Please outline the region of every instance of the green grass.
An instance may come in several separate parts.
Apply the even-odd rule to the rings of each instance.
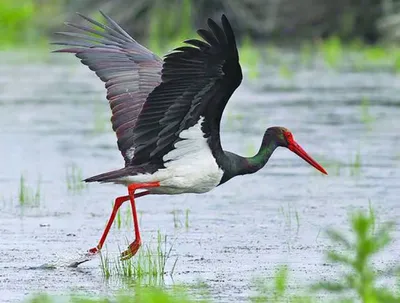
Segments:
[[[114,226],[119,230],[124,227],[129,228],[133,227],[132,226],[132,214],[131,209],[128,203],[124,203],[118,211],[116,217],[116,224],[112,225]],[[111,203],[113,208],[115,203],[113,200]],[[141,217],[141,214],[139,211],[139,221]]]
[[[319,46],[320,53],[321,53],[325,63],[326,63],[328,67],[333,68],[337,68],[339,65],[343,60],[343,46],[342,42],[339,37],[334,36],[321,42]]]
[[[70,192],[77,193],[87,188],[87,185],[83,180],[82,170],[75,164],[70,164],[66,169],[66,180],[67,190]]]
[[[361,100],[361,120],[370,130],[372,127],[372,125],[371,125],[375,120],[374,116],[371,115],[370,110],[370,102],[368,98],[364,97]]]
[[[281,205],[279,209],[280,213],[283,218],[283,225],[285,230],[286,240],[288,251],[291,251],[293,238],[295,239],[299,233],[300,227],[300,216],[298,211],[295,206],[294,208],[291,203],[287,203],[287,207],[285,207]]]
[[[175,229],[182,228],[183,226],[188,230],[190,225],[189,222],[189,216],[190,210],[188,209],[184,210],[186,211],[180,210],[178,210],[174,209],[171,213],[173,217],[173,221],[174,227]],[[181,217],[184,215],[184,218]]]
[[[300,52],[300,62],[302,66],[306,67],[310,67],[311,64],[313,59],[313,48],[314,48],[312,44],[308,42],[304,42],[301,47]]]
[[[162,56],[166,53],[175,48],[183,45],[183,41],[196,36],[194,28],[192,26],[192,4],[191,0],[182,0],[181,10],[168,9],[168,5],[173,4],[166,2],[162,5],[155,5],[152,9],[152,16],[150,20],[148,41],[147,45],[151,50],[160,56]]]
[[[109,131],[111,126],[111,125],[108,107],[107,109],[104,104],[101,104],[101,102],[96,102],[100,100],[95,100],[93,114],[94,112],[93,128],[93,132],[96,133],[103,133]]]
[[[362,169],[362,159],[361,154],[359,148],[353,155],[349,156],[349,159],[347,163],[343,163],[335,160],[328,159],[323,156],[318,156],[319,161],[322,166],[326,168],[330,176],[340,176],[344,175],[346,176],[357,177],[361,175]],[[314,175],[322,175],[318,171],[314,171]]]
[[[19,204],[22,206],[38,207],[40,205],[41,197],[41,182],[40,177],[37,183],[37,184],[36,188],[33,188],[26,183],[25,177],[21,174],[19,182],[18,197]]]
[[[101,267],[102,273],[105,278],[117,277],[141,279],[146,278],[148,282],[155,284],[159,283],[163,278],[166,273],[166,265],[171,256],[172,246],[168,241],[167,236],[157,232],[157,240],[154,249],[151,244],[142,246],[138,252],[137,255],[130,259],[126,260],[122,260],[118,258],[111,259],[107,252],[101,252]],[[176,259],[168,274],[173,275],[175,269],[176,263],[178,259]]]
[[[173,216],[173,221],[175,230],[176,229],[182,226],[182,222],[179,219],[179,217],[178,210],[176,210],[174,209],[171,213]]]
[[[294,72],[290,69],[288,65],[284,64],[281,64],[280,68],[279,66],[279,75],[283,78],[287,80],[289,80],[293,78],[294,74]]]
[[[241,64],[247,72],[248,78],[251,80],[258,78],[260,74],[259,68],[262,62],[261,54],[258,47],[253,42],[249,36],[246,36],[241,42],[239,46],[239,55]]]
[[[191,210],[187,209],[185,211],[185,226],[186,230],[188,230],[190,226],[189,221],[189,215],[190,211]]]
[[[355,154],[353,159],[350,163],[350,175],[353,176],[359,176],[361,173],[361,165],[362,167],[361,156],[359,149],[356,154]]]
[[[54,20],[52,19],[60,10],[60,3],[57,1],[46,1],[46,3],[40,3],[40,1],[30,0],[2,0],[0,3],[0,28],[2,29],[2,33],[0,36],[0,50],[11,49],[17,47],[36,47],[40,48],[47,47],[46,31],[48,27],[49,20]]]
[[[343,173],[343,169],[344,164],[336,160],[327,158],[323,155],[319,155],[315,158],[317,158],[319,163],[328,171],[329,176],[339,176]],[[319,171],[315,170],[313,170],[313,175],[323,176]]]
[[[295,220],[296,228],[296,233],[298,233],[300,228],[300,216],[296,207],[293,208],[292,204],[288,203],[287,205],[287,209],[282,206],[280,206],[280,212],[284,219],[285,224],[287,229],[290,231],[291,231],[293,226],[292,222],[293,218]]]
[[[242,125],[244,121],[245,115],[244,117],[243,113],[237,112],[234,113],[228,109],[226,111],[226,121],[228,129],[233,130],[238,129],[236,128],[240,128],[244,127]]]

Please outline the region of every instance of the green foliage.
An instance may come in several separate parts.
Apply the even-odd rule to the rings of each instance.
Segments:
[[[123,260],[116,258],[115,260],[111,260],[107,253],[101,253],[101,267],[104,278],[108,278],[117,276],[127,278],[131,278],[140,279],[147,278],[149,283],[158,285],[163,278],[166,271],[165,266],[171,255],[172,247],[169,243],[166,235],[163,236],[158,230],[157,237],[156,248],[154,250],[151,245],[144,245],[132,259]],[[177,259],[176,259],[169,274],[172,275],[176,265]]]
[[[309,66],[312,62],[313,49],[313,45],[310,43],[305,42],[301,47],[300,54],[300,61],[302,66]]]
[[[113,225],[119,230],[123,227],[131,228],[132,224],[132,215],[130,207],[125,207],[125,209],[123,204],[121,208],[119,208],[119,209],[116,216],[116,225]],[[111,203],[113,208],[115,203],[113,200]],[[139,212],[139,216],[140,218],[140,214]],[[124,215],[124,219],[122,218]]]
[[[185,211],[185,228],[188,229],[189,229],[189,215],[190,211],[191,210],[187,209]]]
[[[290,202],[289,204],[288,202],[286,210],[283,206],[280,206],[280,212],[281,214],[284,218],[284,220],[286,227],[289,231],[290,233],[292,230],[292,226],[293,226],[292,222],[293,216],[296,222],[296,235],[299,231],[300,227],[300,216],[296,207],[295,205],[294,208]]]
[[[289,80],[293,78],[294,74],[293,72],[287,65],[283,64],[282,64],[279,69],[279,73],[282,78],[287,79]]]
[[[348,299],[348,294],[351,293],[364,303],[389,302],[400,302],[400,297],[396,293],[386,288],[377,286],[380,277],[372,263],[373,257],[386,248],[391,241],[390,232],[393,226],[393,223],[384,223],[376,230],[376,218],[374,213],[370,207],[369,213],[358,211],[351,216],[351,224],[352,232],[355,237],[352,239],[341,232],[333,230],[328,230],[327,235],[333,243],[335,247],[340,247],[344,249],[343,251],[332,250],[327,252],[327,257],[328,261],[341,267],[346,269],[341,275],[339,281],[328,281],[320,282],[313,287],[314,290],[322,290],[337,294],[341,301]]]
[[[169,6],[174,3],[165,1],[159,5],[153,6],[151,14],[148,41],[148,45],[151,50],[160,56],[176,47],[181,46],[183,41],[195,36],[195,33],[192,27],[191,13],[192,9],[192,5],[191,0],[183,0],[182,5],[180,10],[172,9]]]
[[[60,5],[60,1],[46,1],[24,0],[2,0],[0,3],[0,26],[1,30],[0,41],[0,51],[15,46],[31,46],[46,45],[46,37],[45,32],[48,25],[48,16],[54,16],[54,12],[59,10]]]
[[[239,55],[241,64],[247,72],[249,79],[254,79],[259,77],[259,67],[261,63],[262,59],[257,44],[256,46],[248,35],[242,41],[239,50]]]
[[[364,97],[361,100],[361,121],[370,129],[371,129],[371,125],[375,120],[374,116],[371,115],[369,110],[370,108],[370,102],[368,98]]]
[[[102,298],[97,299],[77,296],[71,296],[68,301],[62,299],[62,302],[79,303],[106,303],[110,302],[121,303],[195,303],[193,302],[202,303],[206,303],[206,300],[191,300],[185,290],[181,287],[174,287],[170,290],[166,291],[158,287],[154,287],[150,286],[146,287],[136,285],[129,290],[130,293],[117,296],[114,300],[110,301],[110,299]],[[37,295],[28,302],[33,303],[56,303],[61,302],[47,295]]]
[[[257,292],[258,293],[250,298],[251,302],[256,303],[265,303],[269,302],[274,303],[282,302],[295,303],[307,303],[316,302],[312,297],[305,295],[294,294],[289,292],[289,271],[287,265],[278,267],[271,282],[265,279],[256,279],[254,284]]]
[[[320,44],[320,52],[322,53],[324,60],[329,67],[334,68],[338,67],[338,66],[341,62],[343,58],[343,48],[342,43],[339,37],[334,36],[324,41]]]
[[[34,189],[27,185],[26,182],[25,177],[21,174],[20,179],[18,193],[18,199],[19,203],[21,206],[25,206],[38,207],[40,203],[41,197],[41,192],[40,188],[41,184],[41,180],[40,179],[38,180],[36,189]]]
[[[361,172],[361,164],[362,166],[361,159],[361,155],[359,150],[358,150],[354,157],[353,161],[350,164],[350,175],[353,176],[359,176]]]
[[[182,224],[179,219],[178,216],[178,211],[176,210],[174,210],[171,212],[173,216],[174,228],[179,228]]]
[[[184,226],[187,230],[189,227],[189,215],[190,211],[191,210],[187,209],[183,212],[183,210],[175,210],[175,209],[170,213],[174,216],[173,217],[174,228],[179,229],[177,228],[181,228]],[[181,219],[181,218],[183,215],[184,213],[184,224]]]
[[[94,102],[94,108],[93,112],[94,116],[93,124],[93,132],[96,133],[103,133],[109,131],[110,127],[110,123],[109,110],[105,105],[100,103],[101,102]],[[99,100],[94,100],[97,101]]]
[[[66,178],[67,190],[71,192],[76,193],[80,192],[86,188],[87,188],[87,184],[83,182],[82,170],[74,164],[71,165],[66,168]]]
[[[2,33],[0,36],[0,48],[3,49],[11,45],[16,44],[20,44],[26,41],[31,42],[31,25],[32,19],[34,15],[35,10],[33,0],[17,1],[12,1],[4,0],[0,2],[0,28],[2,28]]]

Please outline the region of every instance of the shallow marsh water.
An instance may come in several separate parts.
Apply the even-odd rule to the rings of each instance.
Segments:
[[[190,284],[202,281],[208,285],[211,296],[219,302],[241,302],[253,292],[252,279],[258,277],[270,278],[280,264],[289,264],[292,280],[301,285],[334,275],[335,271],[324,261],[323,252],[330,245],[323,233],[326,227],[347,228],[347,215],[350,210],[372,204],[382,220],[399,220],[400,203],[400,78],[391,72],[341,72],[325,69],[310,70],[301,69],[288,78],[281,77],[278,69],[266,67],[257,83],[245,82],[232,97],[223,119],[222,136],[224,149],[248,156],[256,151],[266,126],[280,125],[291,129],[297,141],[328,170],[330,176],[323,176],[289,151],[280,148],[274,153],[266,167],[255,175],[239,177],[205,195],[149,196],[136,200],[141,216],[142,241],[154,243],[158,231],[167,235],[173,250],[166,269],[170,271],[177,256],[178,258],[173,278],[166,276],[165,284]],[[110,213],[113,199],[127,192],[123,186],[91,184],[75,192],[67,188],[67,170],[73,164],[81,170],[84,178],[123,166],[109,120],[109,111],[103,84],[74,58],[64,60],[55,55],[49,60],[19,64],[8,55],[2,55],[0,66],[0,277],[0,302],[17,302],[36,292],[45,291],[51,293],[113,294],[127,284],[117,277],[107,280],[102,277],[99,258],[84,264],[76,269],[61,266],[96,245]],[[118,257],[118,247],[124,248],[127,239],[133,240],[132,225],[123,223],[127,208],[123,208],[122,229],[113,228],[106,243],[109,255]],[[21,174],[33,197],[40,188],[39,203],[20,202],[19,190]],[[400,242],[396,241],[378,261],[397,262]],[[45,263],[56,263],[56,269],[30,269]],[[185,228],[185,211],[189,209],[189,228]],[[400,238],[398,225],[393,236]]]

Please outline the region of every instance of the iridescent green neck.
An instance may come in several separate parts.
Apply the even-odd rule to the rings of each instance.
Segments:
[[[274,151],[278,146],[278,145],[275,139],[271,134],[267,133],[265,133],[262,143],[259,150],[255,156],[246,158],[249,167],[248,168],[248,172],[246,173],[253,173],[259,170],[263,167],[264,167],[267,162]]]

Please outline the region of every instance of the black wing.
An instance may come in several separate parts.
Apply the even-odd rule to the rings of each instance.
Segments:
[[[180,140],[179,135],[182,131],[196,124],[202,115],[206,118],[201,128],[207,137],[212,136],[214,130],[220,149],[219,134],[219,126],[222,114],[226,104],[232,94],[242,81],[242,74],[234,34],[226,15],[221,15],[222,28],[212,20],[208,19],[209,30],[199,29],[198,34],[206,41],[194,40],[184,41],[191,46],[179,47],[165,57],[162,72],[162,83],[150,93],[143,107],[133,131],[134,135],[133,140],[135,152],[131,165],[139,165],[147,162],[162,164],[162,157],[174,148],[174,144]],[[121,145],[124,149],[129,146]]]
[[[73,53],[86,65],[97,74],[100,79],[106,83],[107,95],[112,113],[112,126],[118,138],[118,145],[127,166],[131,161],[134,153],[131,148],[134,144],[132,131],[137,121],[140,112],[149,94],[161,81],[162,60],[137,42],[109,17],[101,12],[106,20],[106,24],[102,24],[92,19],[79,14],[83,18],[100,29],[66,23],[66,24],[83,32],[63,32],[57,33],[69,39],[63,42],[52,43],[69,47],[54,52],[62,52]]]

